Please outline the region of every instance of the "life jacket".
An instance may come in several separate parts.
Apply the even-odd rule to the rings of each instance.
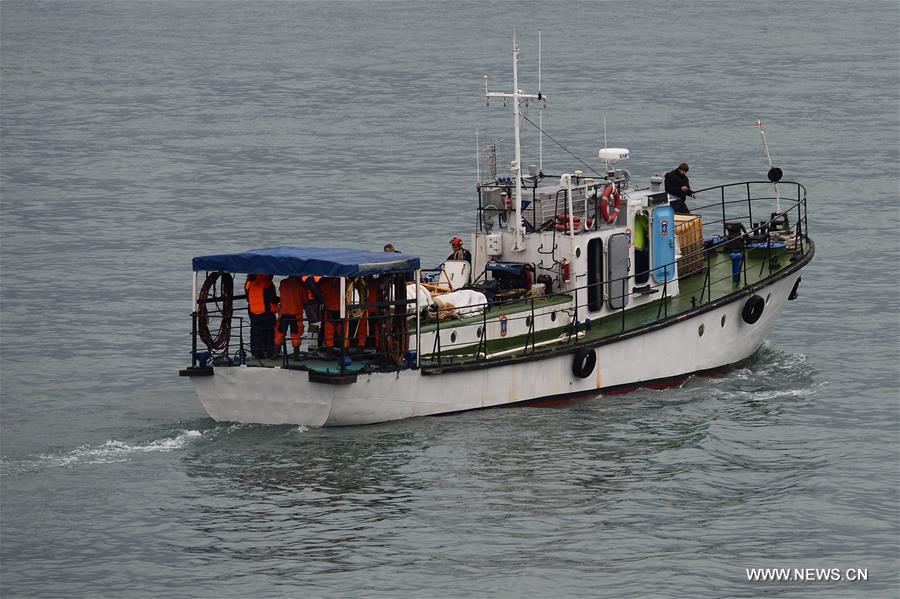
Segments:
[[[320,276],[313,276],[305,275],[301,277],[301,282],[305,284],[306,282],[311,280],[314,285],[318,285],[319,282],[322,277]],[[311,286],[306,285],[306,300],[311,301],[318,302],[318,299],[313,291]]]
[[[336,312],[340,312],[341,303],[340,282],[338,278],[334,277],[324,277],[316,283],[324,301],[326,310]]]
[[[281,307],[281,314],[296,316],[301,316],[303,312],[303,305],[307,295],[307,290],[306,285],[300,281],[298,277],[291,277],[281,281],[279,288]]]
[[[454,250],[446,260],[465,261],[471,262],[471,253],[466,249],[461,247],[458,249],[454,249]]]
[[[636,214],[634,221],[633,245],[636,250],[646,251],[648,232],[648,220],[646,215],[640,214]]]
[[[261,315],[268,312],[275,313],[278,309],[274,286],[271,275],[257,275],[255,278],[247,280],[245,284],[245,290],[247,294],[249,313],[256,315]]]

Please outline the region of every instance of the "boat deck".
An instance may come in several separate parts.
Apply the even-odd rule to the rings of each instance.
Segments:
[[[734,282],[732,276],[732,262],[728,252],[710,251],[707,255],[707,261],[702,269],[679,280],[680,292],[677,296],[667,296],[664,301],[660,290],[655,295],[660,298],[636,307],[631,307],[592,321],[589,327],[584,323],[568,323],[557,328],[536,332],[527,339],[521,336],[488,341],[482,348],[483,355],[491,356],[500,353],[511,357],[532,352],[543,342],[552,342],[555,338],[560,345],[591,342],[646,326],[708,304],[772,276],[790,264],[794,253],[781,245],[772,248],[756,247],[748,250],[746,263],[738,282]],[[473,360],[480,359],[476,346],[448,348],[439,356],[429,357],[426,361],[429,365],[458,364]]]
[[[519,300],[494,306],[487,310],[486,314],[481,313],[463,318],[423,324],[421,332],[425,333],[452,328],[469,326],[483,322],[485,319],[490,320],[519,313],[530,312],[533,304],[535,310],[556,305],[570,304],[574,297],[570,294],[554,294],[556,295],[530,298],[526,301]],[[415,326],[411,326],[411,333],[415,334]]]
[[[728,252],[708,251],[703,269],[679,279],[679,295],[663,297],[663,288],[656,288],[656,300],[634,307],[629,307],[595,320],[588,325],[584,322],[562,321],[559,327],[506,338],[489,339],[477,345],[443,346],[439,356],[427,354],[420,357],[422,366],[461,364],[488,359],[501,355],[511,358],[536,351],[573,344],[594,342],[625,332],[638,329],[705,305],[772,276],[789,265],[795,253],[781,245],[772,248],[760,247],[748,249],[746,262],[741,269],[739,282],[732,279],[732,262]],[[247,367],[285,368],[303,370],[322,375],[353,374],[378,371],[393,371],[407,367],[405,363],[400,365],[385,364],[376,357],[374,350],[355,350],[348,355],[352,361],[341,368],[337,351],[331,350],[330,354],[302,352],[299,357],[291,356],[266,359],[246,358]],[[422,327],[422,334],[471,326],[480,326],[483,322],[552,306],[573,305],[573,294],[559,294],[498,305],[481,314],[459,319],[425,323]],[[410,334],[415,336],[415,324],[411,323]]]
[[[679,280],[679,295],[657,300],[639,307],[624,310],[614,315],[607,316],[594,323],[588,338],[599,338],[646,326],[667,317],[682,313],[724,297],[747,286],[753,285],[771,276],[790,264],[792,253],[783,247],[767,252],[764,248],[751,249],[747,253],[746,269],[741,268],[741,276],[738,282],[732,280],[732,262],[727,252],[709,252],[708,263],[703,269]]]

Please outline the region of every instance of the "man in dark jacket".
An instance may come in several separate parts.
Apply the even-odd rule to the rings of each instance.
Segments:
[[[453,237],[450,242],[454,251],[448,256],[447,260],[458,260],[460,261],[465,260],[471,265],[471,252],[463,247],[463,240],[458,237]]]
[[[686,207],[686,198],[689,194],[692,198],[695,198],[695,192],[691,190],[687,173],[689,169],[687,163],[682,163],[674,170],[665,174],[665,190],[669,194],[677,199],[669,201],[676,214],[690,214],[690,210]]]

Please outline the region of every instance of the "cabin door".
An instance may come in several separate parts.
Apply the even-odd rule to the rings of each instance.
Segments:
[[[659,206],[652,211],[651,218],[651,259],[652,275],[657,284],[672,280],[675,274],[675,238],[674,211],[671,206]]]
[[[628,287],[630,282],[629,276],[630,272],[630,259],[629,255],[630,245],[630,236],[623,233],[610,235],[607,242],[608,285],[609,289],[609,307],[613,309],[621,309],[627,305],[629,297]]]

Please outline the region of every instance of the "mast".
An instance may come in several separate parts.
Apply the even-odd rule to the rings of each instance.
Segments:
[[[514,225],[515,241],[512,251],[521,251],[525,249],[523,244],[524,236],[524,228],[522,222],[522,183],[521,160],[520,125],[520,103],[523,101],[527,102],[533,100],[543,101],[544,97],[540,92],[536,95],[523,93],[518,86],[518,58],[519,50],[514,29],[513,36],[513,93],[489,92],[487,88],[487,78],[485,78],[485,93],[489,106],[490,98],[494,97],[505,98],[512,98],[513,102],[515,157],[512,167],[515,179],[516,190],[515,199],[515,221]]]

